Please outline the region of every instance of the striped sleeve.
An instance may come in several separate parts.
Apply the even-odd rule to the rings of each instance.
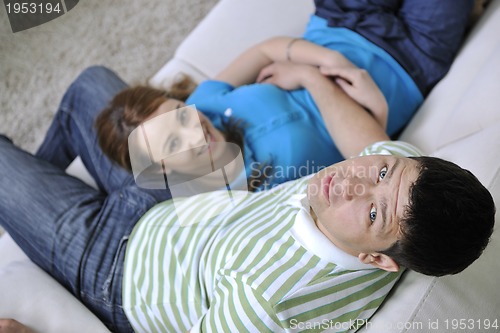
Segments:
[[[400,141],[380,141],[368,146],[361,152],[359,156],[378,155],[393,155],[405,157],[412,157],[425,155],[418,148],[406,142]]]
[[[266,298],[266,293],[259,289],[253,288],[240,279],[236,279],[226,276],[220,280],[208,311],[198,321],[189,332],[300,332],[304,331],[313,332],[333,331],[338,332],[354,332],[366,323],[383,301],[400,276],[400,273],[391,273],[380,270],[365,270],[363,271],[339,271],[335,274],[325,276],[293,293],[275,303]]]
[[[372,315],[401,275],[374,269],[346,270],[311,253],[296,240],[291,232],[298,208],[287,201],[297,194],[305,195],[309,178],[302,178],[259,193],[234,193],[230,198],[224,193],[217,192],[159,204],[150,210],[137,225],[130,237],[125,260],[123,286],[123,308],[136,332],[216,332],[295,332],[300,331],[319,332],[327,330],[350,332],[357,328],[355,324],[365,321]]]
[[[191,333],[200,332],[282,332],[283,328],[272,307],[268,301],[259,293],[254,290],[240,279],[235,279],[226,275],[219,282],[210,307],[206,313],[197,322],[190,331]]]
[[[295,332],[299,331],[318,332],[328,331],[343,332],[354,332],[367,321],[381,304],[390,290],[401,276],[401,272],[395,273],[374,269],[370,270],[351,271],[339,270],[303,287],[300,291],[281,301],[275,308],[285,330]]]

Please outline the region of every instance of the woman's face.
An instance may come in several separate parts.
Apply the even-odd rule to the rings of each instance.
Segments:
[[[173,171],[185,174],[198,175],[206,174],[208,168],[211,164],[211,159],[217,159],[223,152],[223,146],[216,143],[225,142],[223,134],[201,113],[196,110],[194,106],[185,106],[185,103],[174,99],[167,99],[152,115],[142,123],[136,137],[139,144],[141,153],[149,156],[149,160],[162,165],[167,174]],[[131,159],[134,158],[131,149]]]

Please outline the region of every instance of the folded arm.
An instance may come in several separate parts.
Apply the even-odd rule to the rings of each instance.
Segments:
[[[343,91],[368,111],[383,128],[385,130],[387,126],[388,116],[388,105],[384,95],[382,93],[367,71],[363,69],[352,67],[322,67],[318,68],[322,74],[332,77],[337,84],[341,87]]]
[[[239,86],[255,82],[260,71],[265,67],[274,62],[289,61],[299,64],[304,64],[316,66],[333,67],[354,67],[354,65],[341,54],[338,52],[315,44],[305,40],[288,37],[274,37],[258,44],[245,51],[220,73],[215,78],[215,79],[227,82],[234,86]]]
[[[326,127],[342,155],[347,158],[357,155],[360,151],[370,144],[379,141],[390,140],[385,131],[385,121],[380,122],[372,113],[366,111],[363,105],[354,99],[364,99],[367,95],[357,88],[362,87],[370,90],[375,89],[372,95],[376,97],[374,101],[370,99],[369,104],[375,105],[382,94],[363,70],[355,69],[348,74],[342,73],[352,79],[340,84],[347,84],[351,86],[346,89],[341,87],[326,76],[322,74],[319,68],[309,65],[299,65],[287,62],[283,63],[275,63],[263,69],[258,78],[259,82],[271,83],[288,90],[303,88],[307,89],[313,98],[325,122]],[[387,118],[387,105],[383,99],[379,112]]]

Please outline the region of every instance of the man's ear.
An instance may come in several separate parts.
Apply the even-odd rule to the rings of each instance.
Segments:
[[[399,265],[390,257],[384,254],[378,253],[372,253],[368,254],[364,253],[359,253],[358,257],[360,261],[366,264],[370,264],[375,267],[391,272],[395,272],[399,271]]]

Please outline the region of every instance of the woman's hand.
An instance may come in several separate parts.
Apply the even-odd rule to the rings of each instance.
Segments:
[[[346,158],[358,155],[366,146],[375,142],[389,140],[385,130],[376,118],[350,96],[337,84],[330,78],[322,74],[317,70],[317,75],[306,77],[303,82],[304,88],[308,90],[312,97],[320,112],[328,131],[340,152]]]
[[[387,102],[384,96],[369,74],[366,70],[355,67],[347,66],[349,67],[328,67],[322,66],[319,70],[324,75],[332,77],[337,84],[342,88],[345,93],[362,106],[370,111],[381,126],[385,129],[387,124],[388,110]]]
[[[261,70],[257,78],[256,82],[261,83],[268,83],[273,84],[285,90],[293,90],[301,88],[304,86],[304,79],[310,75],[314,75],[314,72],[320,74],[318,69],[315,67],[310,65],[298,64],[290,62],[274,62]]]

